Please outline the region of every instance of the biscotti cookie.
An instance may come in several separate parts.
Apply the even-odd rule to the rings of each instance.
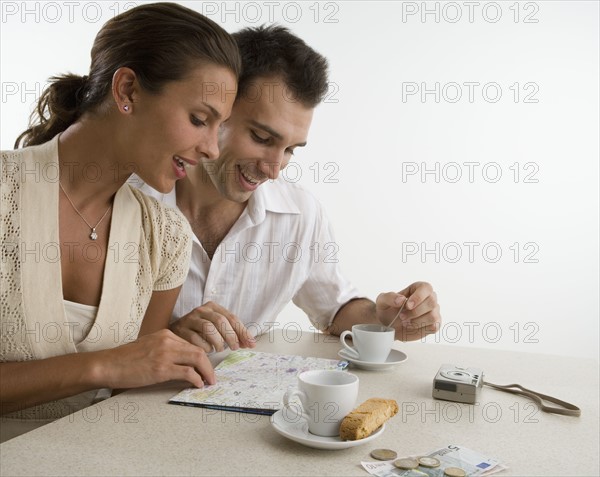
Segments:
[[[357,440],[362,439],[370,435],[386,421],[398,412],[398,405],[395,400],[376,398],[370,398],[348,414],[343,420],[340,427],[340,436],[341,440]]]

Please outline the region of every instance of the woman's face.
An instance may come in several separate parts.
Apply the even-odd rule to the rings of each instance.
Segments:
[[[193,166],[199,164],[201,160],[216,159],[219,155],[217,136],[220,125],[229,118],[236,93],[237,84],[235,76],[229,69],[218,65],[205,64],[193,69],[184,79],[167,83],[158,95],[139,90],[130,107],[126,129],[127,136],[123,140],[125,153],[131,155],[130,165],[143,181],[160,192],[167,193],[173,189],[177,180],[186,177],[185,166]],[[126,156],[124,163],[129,163]]]

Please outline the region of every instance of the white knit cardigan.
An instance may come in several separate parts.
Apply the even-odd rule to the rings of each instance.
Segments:
[[[0,362],[34,360],[83,351],[92,351],[110,348],[135,340],[153,291],[173,289],[181,285],[187,276],[192,243],[190,225],[181,213],[158,202],[126,184],[121,187],[115,196],[101,298],[96,318],[85,340],[75,348],[63,306],[58,218],[59,185],[58,180],[58,136],[45,144],[1,153],[0,176],[0,231],[1,245],[0,268],[0,303],[1,317]],[[4,418],[45,420],[59,418],[90,404],[94,391],[11,413]]]

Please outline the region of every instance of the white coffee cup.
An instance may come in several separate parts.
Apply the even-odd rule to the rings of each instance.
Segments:
[[[359,381],[357,376],[346,371],[330,370],[313,370],[302,372],[298,377],[298,388],[289,390],[284,394],[285,414],[285,419],[295,422],[301,417],[307,420],[309,432],[319,436],[330,437],[339,435],[341,421],[355,406],[358,395]],[[298,398],[299,403],[292,398]]]
[[[361,361],[377,363],[385,362],[392,348],[395,337],[395,330],[386,326],[377,324],[360,324],[352,326],[352,331],[347,330],[341,333],[340,340],[350,357]],[[348,336],[352,337],[354,346],[347,345],[345,338]]]

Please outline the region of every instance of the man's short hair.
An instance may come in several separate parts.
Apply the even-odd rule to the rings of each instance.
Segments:
[[[325,58],[310,47],[301,39],[290,32],[287,28],[276,25],[264,26],[242,29],[232,35],[238,44],[242,59],[242,72],[239,80],[238,91],[244,96],[249,84],[255,79],[264,76],[281,78],[290,90],[296,100],[308,107],[314,108],[322,101],[328,89],[328,63]]]

